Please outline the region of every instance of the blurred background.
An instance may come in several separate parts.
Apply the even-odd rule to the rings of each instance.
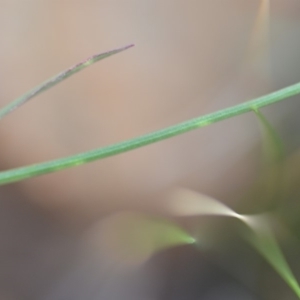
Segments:
[[[59,0],[0,0],[0,102],[2,106],[49,77],[94,54],[133,43],[135,47],[101,62],[80,73],[41,95],[3,120],[0,129],[1,148],[0,165],[2,170],[58,158],[104,146],[131,138],[239,103],[298,82],[300,77],[300,33],[299,29],[300,2],[296,0],[278,1],[250,0],[200,0],[196,1],[170,0]],[[275,283],[278,288],[274,297],[272,288],[262,297],[257,286],[252,284],[256,276],[254,271],[246,271],[249,265],[261,266],[262,261],[244,245],[230,236],[222,245],[222,254],[208,255],[190,246],[180,247],[158,253],[145,262],[128,266],[125,261],[112,259],[104,248],[103,223],[116,213],[128,210],[140,211],[157,216],[165,215],[162,205],[166,194],[174,188],[181,186],[212,196],[231,206],[249,212],[262,210],[268,206],[264,197],[264,185],[256,184],[262,177],[261,130],[255,114],[246,114],[184,135],[101,161],[1,187],[0,218],[0,299],[200,299],[273,299],[277,298],[296,299],[293,294],[269,267],[265,272],[271,279],[262,282],[267,287]],[[264,113],[283,139],[287,155],[285,185],[287,206],[281,211],[295,227],[299,210],[297,206],[300,158],[298,153],[299,139],[298,96],[265,109]],[[237,264],[247,273],[242,283],[219,262],[220,257]]]

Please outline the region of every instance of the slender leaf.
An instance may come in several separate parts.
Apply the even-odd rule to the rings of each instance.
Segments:
[[[280,248],[272,230],[270,225],[271,223],[270,217],[266,215],[260,215],[256,216],[247,217],[246,222],[251,229],[253,230],[252,234],[246,236],[247,239],[276,271],[284,280],[290,288],[294,291],[296,295],[300,298],[300,287],[287,262]]]
[[[101,60],[118,53],[123,51],[132,47],[134,45],[129,45],[124,47],[106,52],[99,54],[97,54],[89,58],[82,62],[77,64],[66,70],[52,77],[16,99],[0,110],[0,120],[7,115],[27,102],[31,99],[42,93],[61,82],[69,77],[91,65]]]
[[[285,156],[284,146],[282,140],[274,128],[262,113],[258,109],[254,111],[260,123],[262,129],[263,159],[263,163],[264,163],[261,176],[247,196],[253,205],[263,206],[267,209],[273,209],[279,205],[284,198],[283,191],[284,162]]]
[[[108,253],[117,258],[130,263],[140,263],[146,260],[156,252],[169,247],[186,244],[193,244],[196,240],[181,228],[174,224],[163,219],[158,218],[135,212],[121,212],[108,217],[101,222],[102,235],[101,242],[104,243]],[[97,229],[97,234],[100,234]]]
[[[262,126],[264,139],[263,140],[264,144],[265,158],[266,160],[270,161],[271,164],[276,164],[281,162],[284,158],[284,148],[283,143],[281,139],[278,134],[270,123],[266,118],[260,111],[261,110],[257,109],[253,111],[256,115]]]
[[[233,217],[239,220],[249,228],[251,233],[244,236],[258,251],[276,271],[300,299],[300,287],[289,266],[276,240],[271,226],[272,222],[271,216],[266,214],[256,215],[245,215],[239,214],[219,201],[208,196],[199,194],[195,192],[183,189],[181,189],[174,192],[167,203],[170,212],[176,215],[183,216],[199,216],[208,215]]]

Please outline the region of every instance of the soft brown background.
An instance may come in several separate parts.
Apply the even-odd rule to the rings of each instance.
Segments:
[[[47,78],[95,53],[132,43],[137,44],[134,48],[99,63],[45,93],[3,120],[0,129],[1,148],[0,165],[4,169],[45,161],[85,151],[127,139],[246,100],[299,81],[299,32],[300,2],[295,0],[271,2],[270,54],[258,44],[255,53],[246,55],[260,3],[260,1],[236,0],[183,1],[179,0],[77,0],[0,0],[0,102],[2,106]],[[3,235],[16,242],[22,235],[44,226],[38,219],[50,218],[47,228],[67,222],[69,226],[64,240],[72,240],[70,230],[83,221],[102,216],[111,211],[132,208],[159,211],[163,194],[177,185],[184,185],[231,202],[251,184],[260,165],[259,127],[254,115],[248,114],[166,141],[88,165],[24,181],[2,189],[7,219],[21,218],[33,225],[27,231],[22,224],[14,232],[9,225]],[[270,118],[287,137],[291,150],[297,146],[297,104],[295,99],[265,110]],[[7,299],[20,299],[31,289],[24,283],[24,291],[18,296],[9,289]],[[15,215],[16,207],[32,207],[37,220],[27,215],[25,208]],[[11,267],[12,281],[18,277],[19,263]],[[63,254],[59,251],[46,258],[55,262]],[[35,243],[25,239],[19,247],[34,247]],[[51,272],[46,267],[41,271],[27,271],[44,274]],[[49,240],[47,231],[41,234],[42,239]],[[270,70],[265,69],[266,59],[270,60]],[[14,255],[10,255],[3,261],[14,261]],[[9,205],[11,198],[16,198],[16,204]],[[48,250],[41,246],[41,252]],[[38,263],[32,258],[32,265]]]

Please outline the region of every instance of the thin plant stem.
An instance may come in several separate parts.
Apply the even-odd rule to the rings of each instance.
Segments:
[[[84,61],[79,63],[64,71],[52,77],[34,88],[16,99],[0,110],[0,120],[7,115],[27,102],[31,99],[44,92],[64,80],[78,72],[95,63],[101,60],[118,53],[123,51],[134,46],[133,44],[120,48],[116,49],[106,52],[94,55]]]
[[[266,106],[280,101],[300,93],[300,83],[298,83],[277,91],[255,99],[199,117],[186,121],[182,123],[129,140],[90,151],[67,157],[38,164],[18,168],[0,172],[0,185],[18,181],[28,178],[44,174],[53,172],[71,167],[81,165],[86,163],[122,153],[148,145],[159,141],[173,137],[198,128],[202,127],[236,116],[259,109]]]

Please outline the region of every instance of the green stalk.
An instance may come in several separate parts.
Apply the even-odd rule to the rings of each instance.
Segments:
[[[247,102],[230,107],[216,112],[192,119],[182,123],[126,141],[83,153],[68,157],[29,166],[13,169],[6,171],[0,172],[0,185],[18,181],[28,178],[44,174],[53,172],[71,167],[81,165],[86,163],[122,153],[148,145],[177,135],[227,119],[245,113],[250,112],[280,101],[300,93],[300,83],[298,83],[280,90]]]
[[[16,99],[0,110],[0,120],[7,115],[27,102],[34,97],[44,92],[64,80],[87,67],[101,60],[118,53],[123,51],[134,46],[132,44],[127,46],[106,52],[94,55],[86,60],[82,62],[77,64],[70,68],[52,77]]]

